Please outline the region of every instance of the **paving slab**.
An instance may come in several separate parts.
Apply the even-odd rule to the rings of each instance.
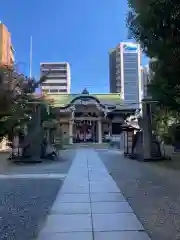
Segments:
[[[63,232],[61,233],[68,232],[90,232],[92,231],[91,216],[90,214],[71,214],[67,215],[61,214],[51,214],[53,215],[49,215],[49,216],[46,223],[44,231],[46,232],[57,233]]]
[[[67,185],[65,184],[62,188],[61,192],[64,193],[89,193],[89,185],[78,183],[80,184],[73,184],[73,181],[72,184],[67,184]]]
[[[53,233],[55,234],[49,233],[41,233],[38,239],[39,240],[93,240],[92,232],[71,232],[69,233]],[[139,240],[141,240],[140,238]]]
[[[125,202],[92,202],[91,205],[92,210],[92,214],[103,213],[101,214],[106,213],[126,213],[133,212],[132,209],[128,203],[124,201]]]
[[[91,193],[91,200],[92,204],[94,202],[117,202],[126,201],[123,195],[121,194],[123,193]]]
[[[64,202],[65,203],[89,203],[90,201],[90,197],[89,193],[80,194],[76,193],[78,194],[68,193],[70,194],[66,193],[68,194],[64,193],[65,194],[61,193],[59,194],[58,194],[55,202],[55,206],[56,204],[60,204]]]
[[[140,231],[144,230],[142,226],[136,217],[134,213],[114,213],[110,214],[92,214],[94,231]]]
[[[62,202],[59,204],[55,204],[52,208],[51,214],[89,214],[91,213],[90,202],[86,203],[76,203],[78,202],[74,203],[62,203]]]
[[[55,240],[61,239],[62,240],[79,240],[83,239],[90,240],[117,240],[123,239],[130,240],[150,240],[145,232],[143,227],[137,218],[132,209],[111,177],[95,151],[92,149],[82,149],[84,148],[78,150],[75,158],[68,175],[61,190],[58,194],[44,228],[41,232],[38,240],[44,240],[48,239]]]
[[[109,181],[106,185],[106,183],[90,183],[90,192],[93,193],[111,193],[111,192],[115,193],[119,193],[119,189],[118,188],[114,183],[109,183]]]
[[[149,236],[144,232],[134,231],[121,231],[117,232],[95,232],[94,235],[94,240],[150,240]]]

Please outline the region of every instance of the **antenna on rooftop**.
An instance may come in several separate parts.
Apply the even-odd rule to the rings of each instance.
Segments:
[[[32,77],[32,35],[30,38],[30,61],[29,65],[30,63],[29,68],[29,75],[31,79]]]

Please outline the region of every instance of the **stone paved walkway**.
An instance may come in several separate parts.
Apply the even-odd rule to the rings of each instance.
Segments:
[[[38,240],[99,240],[150,240],[128,203],[125,199],[98,156],[98,154],[92,149],[79,149],[63,186],[58,194],[44,227],[40,233]]]

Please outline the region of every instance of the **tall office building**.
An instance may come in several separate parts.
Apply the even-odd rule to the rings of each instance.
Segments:
[[[70,93],[70,86],[71,82],[70,75],[70,67],[69,63],[65,62],[58,62],[56,63],[47,62],[43,63],[40,63],[40,72],[41,76],[43,76],[47,74],[46,81],[41,84],[41,89],[42,93],[53,94],[51,93],[55,94]]]
[[[121,93],[121,96],[125,103],[126,103],[130,105],[131,103],[132,107],[139,108],[139,104],[141,99],[141,54],[140,45],[135,43],[127,42],[122,42],[116,46],[116,48],[111,50],[109,54],[110,69],[109,74],[110,72],[110,92],[113,93]]]
[[[118,84],[119,82],[117,81],[116,74],[116,48],[114,48],[110,50],[109,55],[109,76],[110,82],[109,80],[110,86],[110,92],[113,93],[119,93],[120,91],[120,86]]]
[[[14,51],[11,40],[11,35],[6,26],[0,22],[0,64],[8,66],[12,66],[15,60],[14,57]]]

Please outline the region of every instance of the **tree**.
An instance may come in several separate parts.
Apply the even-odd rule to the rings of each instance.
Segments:
[[[128,0],[130,9],[127,19],[127,23],[129,30],[129,35],[139,42],[144,53],[150,58],[155,58],[156,60],[153,67],[154,73],[150,86],[150,90],[153,98],[159,101],[161,106],[166,107],[172,111],[180,111],[180,5],[179,1],[175,0]]]
[[[28,78],[21,74],[18,74],[13,68],[9,68],[5,66],[1,66],[0,69],[0,138],[6,135],[11,135],[13,130],[16,126],[20,126],[29,121],[31,118],[33,110],[33,102],[37,100],[34,94],[36,88],[40,84],[45,80],[47,75],[42,77],[39,81],[35,81],[35,79]],[[38,99],[38,101],[44,101],[44,99]]]

